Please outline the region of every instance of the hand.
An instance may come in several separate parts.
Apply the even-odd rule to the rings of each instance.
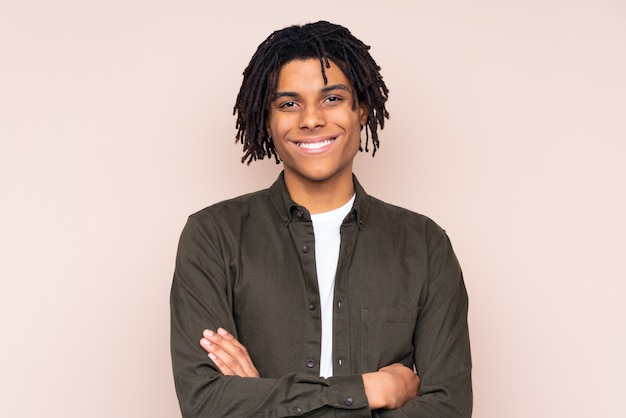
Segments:
[[[400,363],[397,363],[384,367],[375,372],[362,374],[366,395],[368,399],[369,406],[371,410],[380,409],[396,409],[400,408],[419,393],[420,383],[420,378],[412,369],[407,367]]]
[[[203,331],[203,337],[200,341],[200,345],[207,351],[209,356],[224,375],[246,377],[259,377],[259,374],[254,365],[245,346],[244,346],[232,335],[223,328],[218,328],[217,332],[206,330]]]

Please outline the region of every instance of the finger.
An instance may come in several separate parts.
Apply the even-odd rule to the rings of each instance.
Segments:
[[[224,370],[221,371],[226,374],[230,371],[239,376],[246,377],[259,377],[258,372],[254,366],[247,350],[237,339],[225,330],[220,328],[217,333],[207,329],[203,333],[204,338],[201,340],[201,344],[206,351],[214,354]]]
[[[215,364],[223,375],[236,375],[235,371],[234,371],[227,366],[225,362],[220,359],[215,353],[219,348],[218,345],[213,343],[209,340],[215,333],[211,330],[206,330],[206,328],[203,332],[203,337],[200,341],[200,346],[207,352],[208,356]]]
[[[228,374],[230,370],[235,375],[243,377],[249,377],[250,375],[248,369],[249,369],[247,360],[239,356],[234,356],[217,345],[213,344],[210,347],[210,358],[219,365],[220,369],[223,369]]]
[[[209,353],[208,355],[210,359],[214,362],[219,369],[222,374],[226,376],[237,376],[238,374],[230,368],[228,366],[225,362],[220,359],[217,355],[213,353]]]
[[[220,327],[217,331],[218,335],[222,337],[224,341],[231,345],[233,350],[239,351],[249,357],[246,347],[242,344],[231,334],[225,329]]]
[[[210,330],[204,332],[203,336],[212,344],[218,347],[233,358],[243,359],[247,356],[247,351],[244,346],[239,343],[234,337],[221,328],[219,328],[217,333]]]
[[[237,366],[229,364],[229,359],[224,359],[231,368],[236,367],[241,367],[241,371],[237,371],[239,376],[256,377],[260,377],[251,359],[247,348],[242,344],[231,334],[226,329],[219,327],[216,333],[223,338],[218,344],[237,364]]]
[[[229,355],[216,344],[212,343],[209,339],[204,338],[200,340],[200,344],[207,352],[208,356],[215,364],[219,369],[222,374],[227,375],[240,375],[243,371],[234,369],[230,366],[234,363],[233,362]]]

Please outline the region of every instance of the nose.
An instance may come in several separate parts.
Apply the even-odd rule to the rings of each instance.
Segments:
[[[305,106],[301,112],[300,119],[300,129],[314,129],[325,125],[325,120],[323,110],[318,106]]]

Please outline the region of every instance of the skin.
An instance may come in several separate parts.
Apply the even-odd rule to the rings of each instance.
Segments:
[[[344,74],[332,61],[326,71],[328,83],[324,84],[318,59],[290,60],[280,71],[275,100],[271,103],[266,128],[283,163],[286,185],[293,200],[315,213],[329,211],[346,203],[354,193],[352,174],[353,161],[359,149],[361,130],[367,119],[367,110],[365,106],[357,103],[355,107],[352,98],[352,86]]]
[[[362,375],[365,391],[370,409],[398,409],[419,393],[420,379],[411,369],[398,362],[384,367],[375,372],[366,373]],[[200,344],[207,352],[209,356],[224,375],[254,378],[260,377],[258,372],[253,363],[245,346],[238,341],[235,337],[223,328],[218,328],[217,332],[210,330],[204,330]]]
[[[305,207],[313,214],[329,211],[345,204],[354,194],[352,175],[353,160],[360,146],[360,131],[366,122],[368,113],[364,105],[357,103],[354,107],[351,84],[344,73],[331,61],[331,66],[326,71],[328,82],[324,83],[320,68],[319,59],[291,60],[280,69],[276,99],[271,103],[266,128],[284,165],[285,183],[292,199]],[[402,364],[396,363],[362,375],[364,386],[370,409],[398,409],[419,393],[420,379],[412,370]],[[200,345],[224,375],[256,378],[260,377],[245,346],[222,327],[215,330],[204,330]]]

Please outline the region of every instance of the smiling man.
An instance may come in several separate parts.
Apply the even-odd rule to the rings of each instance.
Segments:
[[[352,172],[354,158],[362,147],[361,133],[365,130],[365,150],[378,147],[378,132],[388,115],[385,106],[388,91],[367,46],[342,27],[325,21],[276,31],[259,46],[244,74],[236,105],[238,139],[244,144],[243,162],[272,157],[283,164],[283,171],[271,188],[213,205],[191,216],[181,236],[171,295],[172,332],[171,345],[176,387],[183,417],[469,417],[472,409],[471,366],[467,320],[467,297],[460,268],[445,232],[427,217],[384,203],[366,194]]]
[[[292,199],[308,209],[309,213],[323,213],[344,205],[354,194],[352,171],[353,160],[360,146],[360,134],[368,115],[365,105],[354,99],[351,83],[333,61],[329,61],[325,70],[326,81],[322,76],[318,58],[292,60],[282,67],[279,74],[277,90],[271,103],[267,120],[267,132],[284,166],[284,179]]]

